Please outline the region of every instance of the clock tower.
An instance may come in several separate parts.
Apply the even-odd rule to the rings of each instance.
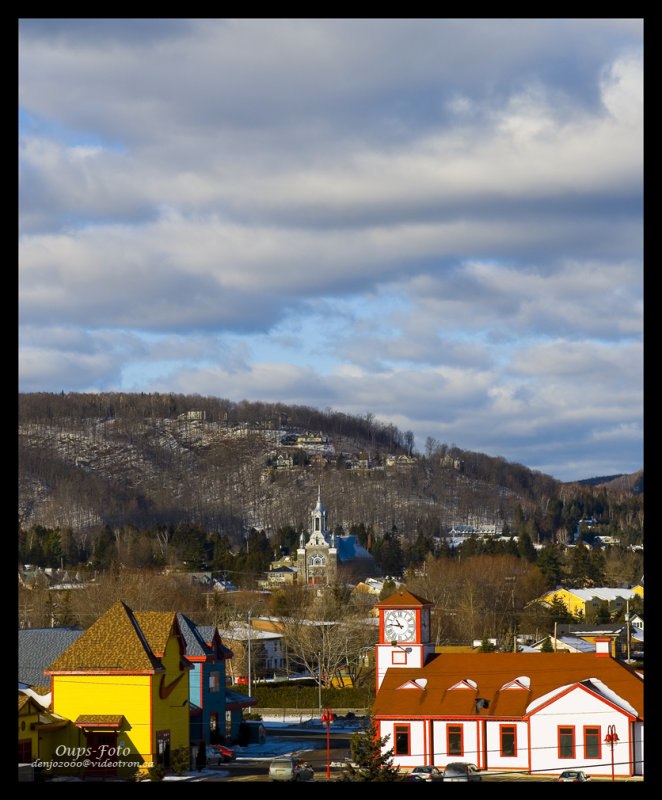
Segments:
[[[378,603],[375,607],[379,613],[379,642],[376,646],[376,687],[378,691],[387,670],[391,668],[420,668],[424,665],[428,656],[434,652],[434,645],[430,639],[430,611],[434,604],[403,589]]]

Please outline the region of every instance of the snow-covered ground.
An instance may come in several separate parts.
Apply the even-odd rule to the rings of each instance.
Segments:
[[[300,736],[289,739],[282,733],[288,730],[321,732],[326,730],[326,726],[318,719],[312,719],[301,722],[285,722],[267,719],[263,719],[262,723],[266,731],[266,739],[264,743],[259,743],[242,746],[234,745],[238,760],[245,759],[269,761],[281,755],[289,755],[297,751],[314,749],[319,746],[319,740],[307,740]],[[217,769],[207,769],[200,771],[192,771],[181,776],[175,775],[168,775],[163,779],[167,781],[196,780],[212,774],[217,776],[229,773]],[[351,733],[362,729],[361,719],[350,720],[340,719],[333,722],[331,726],[331,730],[342,730]],[[268,735],[277,728],[281,732],[279,736]]]

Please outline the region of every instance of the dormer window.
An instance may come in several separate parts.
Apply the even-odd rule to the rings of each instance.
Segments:
[[[502,690],[523,689],[526,690],[530,689],[530,677],[526,676],[520,676],[509,682],[502,687]]]
[[[471,690],[476,691],[478,687],[475,681],[468,679],[464,679],[449,687],[450,690],[461,689],[467,689]]]

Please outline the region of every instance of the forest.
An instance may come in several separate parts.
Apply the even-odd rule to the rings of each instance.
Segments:
[[[320,490],[336,534],[352,534],[370,554],[373,574],[397,578],[438,604],[438,641],[465,641],[489,631],[503,633],[534,599],[553,586],[614,585],[640,583],[643,575],[643,471],[632,476],[611,476],[605,481],[566,484],[518,464],[429,439],[419,453],[410,434],[366,415],[361,417],[303,407],[173,394],[41,394],[19,395],[19,500],[18,551],[19,571],[64,570],[88,587],[70,591],[66,603],[47,589],[29,590],[30,625],[73,617],[83,626],[94,603],[77,600],[103,581],[110,598],[109,579],[130,584],[130,576],[167,575],[167,603],[177,600],[177,576],[204,571],[225,578],[241,590],[254,591],[275,559],[294,550]],[[490,526],[495,535],[470,537],[454,548],[447,536],[456,525]],[[338,591],[343,592],[367,576],[348,563],[340,569]],[[299,434],[317,433],[325,445],[316,449],[297,445]],[[278,455],[293,456],[287,469],[276,469]],[[189,590],[181,589],[186,607],[194,601]]]

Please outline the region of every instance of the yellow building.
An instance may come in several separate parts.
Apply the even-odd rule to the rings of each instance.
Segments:
[[[189,672],[191,665],[185,658],[185,645],[174,612],[134,612],[119,601],[58,657],[45,672],[51,676],[52,711],[72,721],[66,744],[59,747],[56,755],[69,766],[65,771],[82,772],[86,775],[108,775],[146,772],[154,764],[170,767],[173,750],[189,748]]]
[[[627,603],[636,597],[643,599],[643,586],[639,585],[632,589],[610,588],[598,588],[594,587],[580,589],[576,588],[570,589],[559,588],[546,594],[539,598],[538,602],[549,604],[560,600],[571,614],[576,617],[588,618],[598,610],[602,604],[606,603],[610,613],[618,612],[625,608]]]

